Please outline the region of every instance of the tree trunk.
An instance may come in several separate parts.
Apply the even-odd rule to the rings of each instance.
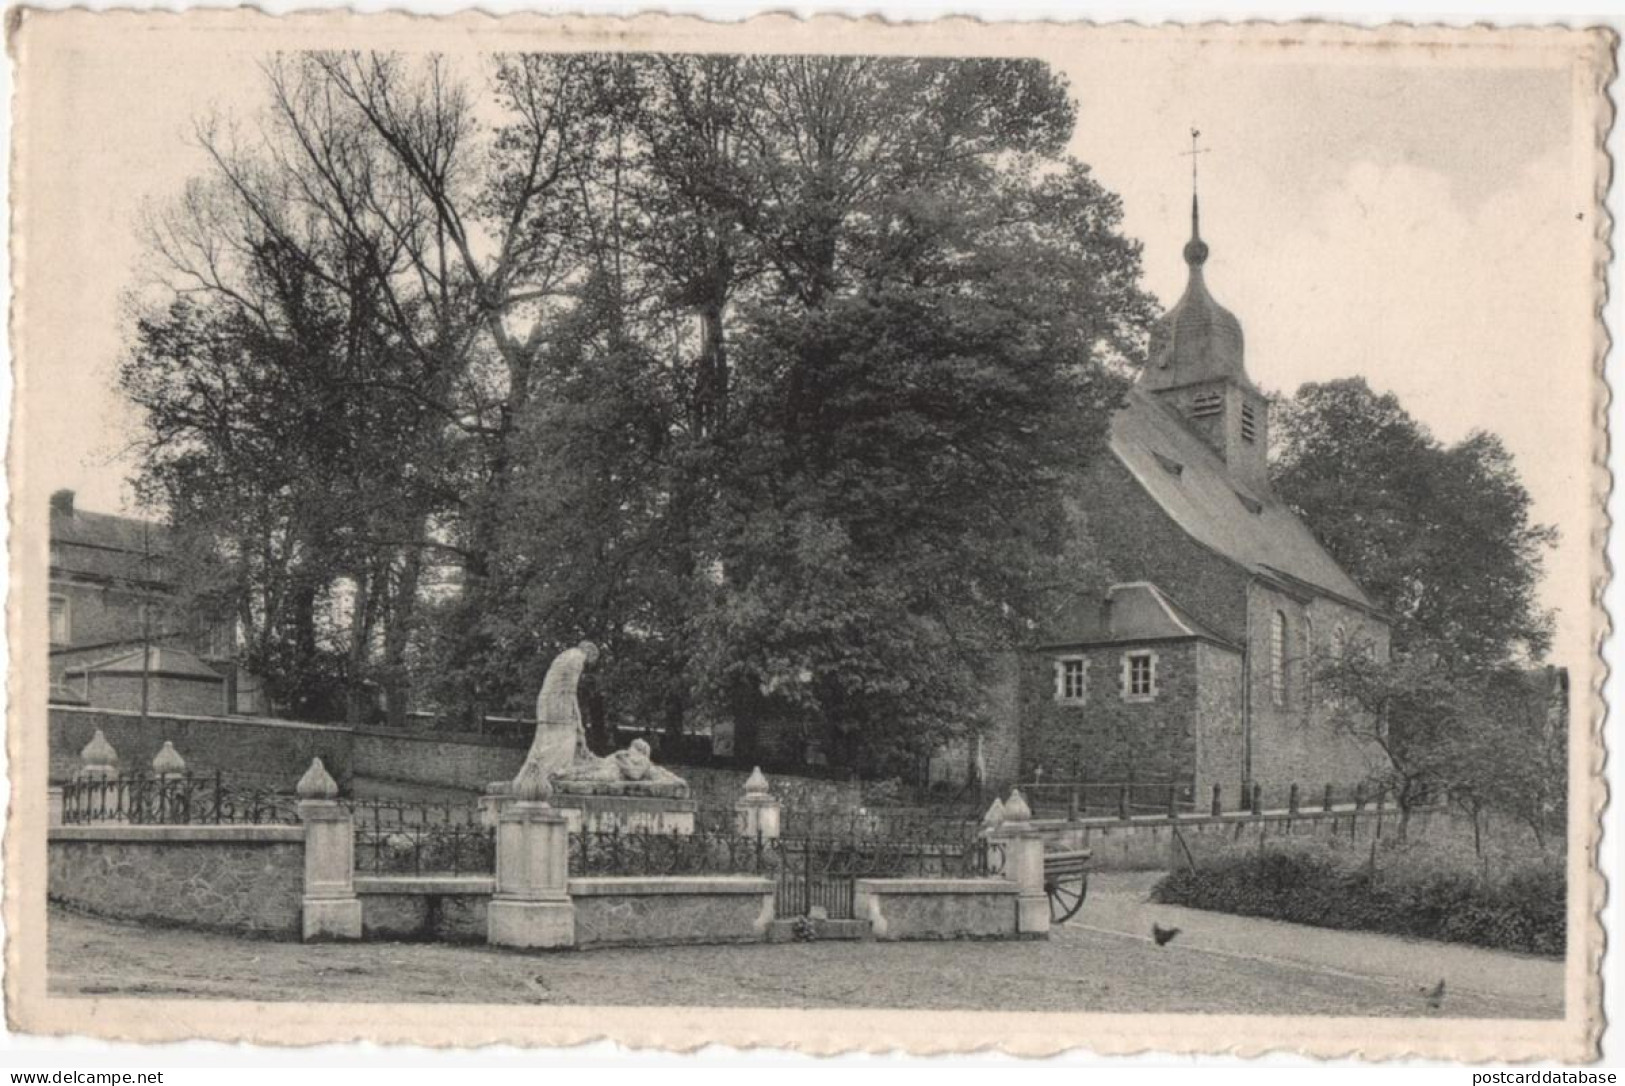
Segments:
[[[345,679],[345,721],[351,725],[366,723],[369,709],[365,677],[367,669],[366,655],[370,636],[373,591],[371,575],[363,573],[354,576],[355,592],[351,614],[350,642]]]
[[[388,725],[393,728],[405,728],[410,684],[405,664],[405,656],[416,615],[417,598],[422,566],[422,547],[414,546],[407,551],[394,594],[394,603],[385,632],[382,667]]]

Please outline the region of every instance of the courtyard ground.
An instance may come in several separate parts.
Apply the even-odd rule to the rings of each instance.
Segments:
[[[1562,962],[1466,947],[1320,929],[1151,904],[1145,900],[1155,874],[1096,875],[1084,910],[1048,941],[905,943],[830,942],[525,954],[479,946],[393,943],[307,945],[116,923],[53,909],[49,930],[50,984],[55,995],[185,997],[279,1001],[503,1003],[1028,1010],[1537,1018],[1562,1016]],[[1149,935],[1152,922],[1182,929],[1168,946],[1157,947]],[[1423,992],[1443,978],[1448,983],[1443,1006],[1432,1010]]]

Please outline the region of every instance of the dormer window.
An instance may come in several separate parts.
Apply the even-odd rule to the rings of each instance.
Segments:
[[[1153,451],[1153,455],[1160,465],[1168,474],[1177,478],[1181,476],[1183,471],[1183,465],[1177,461]]]
[[[1255,412],[1253,405],[1248,403],[1242,403],[1240,419],[1242,439],[1250,443],[1256,442],[1257,436],[1257,426]]]

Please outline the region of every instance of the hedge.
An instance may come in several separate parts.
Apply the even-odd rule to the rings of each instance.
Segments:
[[[1560,865],[1525,866],[1493,879],[1474,872],[1404,864],[1388,869],[1339,861],[1333,854],[1308,851],[1249,850],[1207,861],[1195,870],[1174,871],[1153,888],[1153,901],[1329,928],[1386,933],[1562,957],[1566,946],[1566,882]]]

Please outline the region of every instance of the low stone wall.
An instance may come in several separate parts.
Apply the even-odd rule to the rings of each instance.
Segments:
[[[304,828],[300,826],[67,826],[48,830],[48,895],[51,902],[109,917],[289,938],[300,937],[304,866]]]
[[[1399,814],[1391,806],[1381,812],[1370,806],[1358,811],[1352,809],[1306,810],[1291,815],[1285,812],[1241,813],[1212,816],[1184,816],[1171,820],[1163,816],[1122,819],[1042,820],[1031,823],[1044,837],[1048,850],[1089,849],[1091,870],[1168,870],[1188,863],[1186,852],[1197,853],[1203,841],[1222,839],[1228,843],[1256,843],[1261,839],[1283,836],[1306,837],[1353,837],[1364,840],[1397,832]],[[1413,835],[1429,833],[1436,821],[1450,818],[1446,811],[1413,812],[1408,832]]]
[[[598,946],[740,943],[765,941],[774,917],[774,883],[768,879],[748,877],[632,878],[571,878],[568,889],[575,907],[575,945],[579,948]]]
[[[530,743],[468,735],[452,739],[397,730],[353,729],[354,774],[372,779],[482,792],[491,781],[512,780],[523,763]]]
[[[362,906],[362,930],[364,939],[484,943],[487,938],[487,912],[495,881],[488,877],[357,877],[354,888]]]
[[[985,938],[1014,938],[1018,933],[1018,884],[1001,879],[860,879],[855,882],[854,916],[870,923],[872,936],[880,941]]]
[[[184,756],[189,772],[203,776],[219,770],[236,783],[255,782],[273,789],[288,790],[318,756],[331,774],[341,780],[352,771],[352,734],[347,728],[250,717],[212,717],[151,713],[144,721],[139,712],[54,705],[48,707],[50,782],[59,784],[72,778],[80,766],[79,754],[99,728],[119,755],[120,768],[133,773],[145,772],[166,739]]]

